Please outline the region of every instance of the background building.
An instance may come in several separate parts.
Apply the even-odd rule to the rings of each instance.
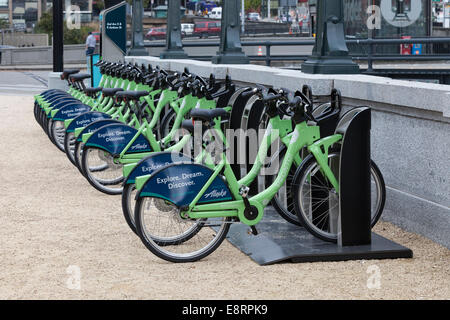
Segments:
[[[52,6],[52,0],[0,0],[0,20],[6,22],[8,27],[15,29],[17,31],[23,31],[33,29],[37,24],[43,13],[50,9]],[[93,0],[63,0],[65,6],[70,5],[75,5],[80,8],[79,12],[81,16],[81,22],[89,22],[92,20],[93,8]]]

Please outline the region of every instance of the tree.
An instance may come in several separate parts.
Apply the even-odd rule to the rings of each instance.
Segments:
[[[90,31],[94,31],[94,28],[87,26],[83,26],[79,29],[68,29],[66,24],[64,22],[63,27],[63,34],[64,44],[83,44],[85,41],[85,39]],[[36,33],[47,33],[52,40],[53,32],[53,15],[51,9],[50,11],[43,13],[39,22],[36,28]]]
[[[141,1],[143,2],[143,8],[146,9],[146,8],[148,9],[150,5],[150,0],[145,0]],[[133,4],[133,0],[127,0],[127,2],[131,5]]]
[[[8,28],[9,24],[9,21],[6,19],[0,19],[0,29]]]
[[[251,10],[258,11],[260,10],[261,4],[261,0],[245,0],[245,10],[246,12]]]

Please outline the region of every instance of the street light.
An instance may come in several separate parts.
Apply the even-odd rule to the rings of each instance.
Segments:
[[[242,50],[240,35],[239,2],[240,0],[227,0],[223,2],[221,28],[220,48],[216,56],[212,58],[212,63],[217,64],[249,64],[249,59]],[[245,2],[242,0],[242,7]],[[241,18],[243,18],[243,14]]]
[[[147,56],[148,53],[144,46],[143,39],[143,4],[142,0],[133,0],[132,13],[132,42],[130,50],[127,53],[128,56]]]
[[[344,29],[344,13],[343,0],[317,0],[317,21],[315,45],[311,56],[302,65],[302,72],[317,74],[355,74],[360,72],[358,64],[354,63],[349,55],[348,49],[346,43]]]
[[[180,8],[181,4],[181,0],[170,0],[168,5],[166,37],[166,47],[165,51],[160,54],[160,59],[187,59],[188,55],[184,51],[182,47],[181,34],[181,13]]]

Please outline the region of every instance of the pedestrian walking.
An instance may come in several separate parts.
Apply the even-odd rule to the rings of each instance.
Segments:
[[[86,56],[89,56],[94,54],[95,49],[96,45],[96,41],[95,36],[91,33],[93,32],[89,32],[86,41]]]

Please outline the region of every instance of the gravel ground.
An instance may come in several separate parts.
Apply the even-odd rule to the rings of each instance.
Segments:
[[[149,252],[128,228],[121,213],[120,197],[108,196],[94,190],[62,153],[51,143],[34,119],[32,109],[34,99],[30,96],[0,96],[0,128],[2,157],[0,157],[0,226],[1,249],[0,254],[0,299],[236,299],[450,299],[450,251],[421,236],[406,232],[386,222],[380,222],[375,231],[414,250],[414,259],[384,260],[294,264],[290,263],[261,267],[226,241],[216,252],[200,262],[188,264],[172,264],[159,259]]]

